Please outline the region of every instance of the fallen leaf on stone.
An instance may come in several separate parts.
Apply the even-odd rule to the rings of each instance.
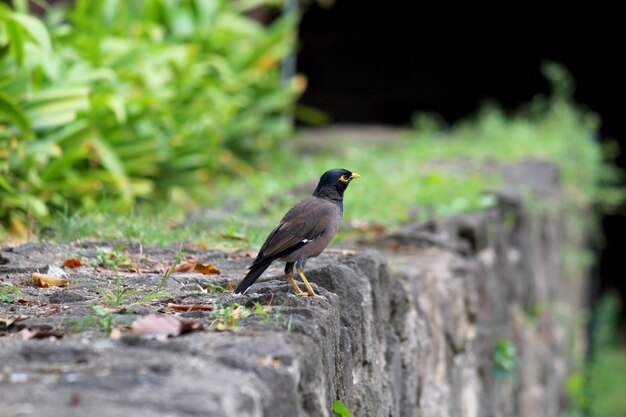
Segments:
[[[76,268],[82,266],[82,265],[81,261],[77,259],[72,258],[64,261],[63,266],[67,267],[68,268]]]
[[[192,321],[183,321],[171,316],[155,314],[150,314],[139,318],[132,323],[129,328],[129,334],[151,339],[164,340],[171,336],[172,338],[188,332],[199,330],[203,328],[202,324]]]
[[[187,258],[187,259],[182,261],[182,262],[175,266],[174,271],[177,272],[188,272],[195,268],[196,263],[194,259],[192,258]]]
[[[116,327],[115,327],[111,329],[111,331],[109,337],[114,340],[121,340],[124,334],[120,328]]]
[[[207,245],[201,242],[188,242],[184,244],[185,247],[192,248],[197,248],[208,251],[209,249]]]
[[[32,278],[34,282],[37,286],[42,288],[55,287],[62,287],[68,284],[68,280],[64,278],[60,278],[56,276],[46,274],[32,273]]]
[[[234,327],[235,323],[234,324],[234,320],[229,321],[229,323],[227,323],[223,320],[219,320],[214,323],[214,325],[216,330],[219,331],[225,331],[229,330]]]
[[[201,263],[197,263],[194,267],[194,271],[196,271],[206,275],[217,275],[221,274],[220,270],[211,264],[207,264],[207,265]]]
[[[229,281],[228,281],[225,287],[225,290],[228,292],[233,292],[234,289],[232,283]]]
[[[274,367],[275,368],[281,367],[283,366],[283,362],[281,360],[275,359],[268,355],[268,356],[258,358],[257,361],[258,364],[265,367],[270,366]]]
[[[25,328],[18,333],[24,340],[39,339],[50,338],[48,337],[60,338],[64,336],[60,333],[48,330],[41,329],[35,328]]]
[[[8,317],[0,317],[0,327],[3,328],[7,329],[14,324],[20,321],[26,320],[28,318],[27,316],[19,315],[20,316]]]
[[[42,305],[42,302],[38,300],[33,300],[19,299],[14,301],[15,304],[28,305]]]
[[[243,318],[244,318],[250,315],[250,311],[240,306],[236,306],[232,311],[232,318],[236,319]]]
[[[185,304],[187,305],[181,304],[169,303],[168,302],[167,307],[173,309],[177,311],[195,311],[199,310],[204,311],[209,311],[213,310],[214,306],[205,304]]]

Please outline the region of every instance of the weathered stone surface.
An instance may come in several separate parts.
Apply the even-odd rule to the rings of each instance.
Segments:
[[[93,416],[292,416],[330,417],[332,400],[339,399],[358,417],[420,416],[564,416],[564,383],[568,370],[568,340],[577,336],[572,294],[580,296],[580,284],[563,276],[561,241],[563,236],[561,219],[550,210],[527,210],[523,199],[509,194],[495,208],[427,225],[414,225],[380,239],[356,250],[354,255],[331,251],[308,263],[307,274],[322,297],[296,297],[277,269],[265,275],[251,290],[252,294],[241,297],[203,292],[208,277],[198,274],[174,274],[165,287],[169,299],[134,307],[117,319],[123,323],[162,308],[167,301],[229,305],[232,301],[250,305],[254,301],[279,307],[280,315],[267,323],[255,316],[240,320],[241,328],[235,332],[202,331],[170,339],[164,342],[131,338],[115,341],[93,332],[68,332],[71,321],[90,314],[91,306],[101,302],[102,294],[115,288],[114,272],[86,267],[70,270],[70,287],[57,289],[38,289],[30,284],[30,274],[50,263],[60,264],[65,258],[95,254],[97,244],[31,244],[0,250],[0,278],[17,284],[28,298],[39,300],[40,305],[1,304],[0,317],[25,315],[29,318],[10,327],[0,339],[0,415]],[[216,284],[239,280],[251,259],[246,252],[222,252],[185,248],[186,252],[217,266],[223,275],[210,278]],[[535,161],[524,168],[535,173],[525,189],[558,204],[558,177],[550,167]],[[18,326],[45,326],[66,332],[62,339],[23,340],[16,334]],[[120,277],[129,288],[154,287],[162,277],[157,273],[124,273]],[[513,370],[499,369],[493,352],[501,339],[516,348]],[[151,248],[134,244],[127,250],[157,259],[173,259],[179,247]],[[214,317],[205,312],[179,313],[209,325]],[[517,182],[524,180],[520,166],[513,171]]]

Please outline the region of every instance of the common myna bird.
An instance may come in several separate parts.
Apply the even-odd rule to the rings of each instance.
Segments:
[[[248,273],[235,290],[234,294],[240,294],[245,292],[275,260],[286,261],[285,276],[298,295],[316,296],[315,292],[304,274],[304,267],[309,258],[316,257],[321,254],[339,229],[343,213],[343,195],[350,182],[354,179],[360,178],[360,175],[345,169],[333,169],[324,173],[311,197],[305,198],[290,209],[269,235],[249,269]],[[294,280],[293,275],[294,264],[299,275],[307,289],[306,293],[301,290]]]

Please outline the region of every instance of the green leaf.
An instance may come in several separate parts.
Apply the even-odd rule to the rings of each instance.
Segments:
[[[8,192],[12,193],[15,191],[14,189],[2,175],[0,175],[0,187],[7,191]]]
[[[47,52],[52,52],[52,47],[50,37],[48,31],[43,23],[38,19],[27,14],[15,12],[7,16],[23,28],[22,29],[30,35],[33,40]]]
[[[18,66],[22,66],[24,55],[24,40],[23,31],[20,29],[18,24],[11,20],[5,19],[4,21],[9,41]]]
[[[352,413],[348,410],[346,406],[339,400],[335,400],[333,403],[333,417],[353,417]]]
[[[3,113],[11,119],[23,132],[27,132],[30,128],[30,121],[28,117],[11,97],[1,92],[0,93],[0,113]]]
[[[28,11],[28,1],[26,0],[12,0],[13,6],[16,11],[23,13],[27,13]]]
[[[53,86],[43,90],[39,91],[31,95],[28,104],[29,107],[36,107],[44,103],[57,102],[61,102],[69,100],[82,99],[87,99],[90,91],[88,87],[82,86],[69,86],[65,87]]]
[[[35,215],[39,217],[47,216],[48,212],[48,209],[45,203],[40,198],[30,195],[23,195],[24,203],[24,208],[28,210],[32,210]]]
[[[93,138],[91,142],[97,155],[99,156],[100,161],[106,170],[112,175],[114,182],[118,189],[124,200],[128,201],[132,200],[131,190],[128,185],[128,178],[122,162],[119,158],[115,151],[106,141],[99,138]]]
[[[36,119],[33,119],[33,129],[38,130],[51,128],[61,126],[74,121],[76,118],[76,112],[62,112],[64,113],[52,114],[36,114]]]
[[[87,88],[75,88],[55,89],[40,92],[33,97],[25,106],[25,111],[30,118],[34,129],[39,129],[52,127],[62,125],[75,120],[78,112],[89,109],[89,101],[88,97],[89,91]]]
[[[65,153],[60,157],[54,160],[46,167],[42,170],[40,177],[45,182],[61,178],[63,173],[71,169],[73,165],[79,161],[88,157],[88,153],[86,149],[82,148],[78,148]]]
[[[45,136],[44,142],[62,144],[67,147],[67,143],[76,139],[86,139],[90,132],[91,127],[86,119],[81,119],[71,123],[67,124],[60,128]]]

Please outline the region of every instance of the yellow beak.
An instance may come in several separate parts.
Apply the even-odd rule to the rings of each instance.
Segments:
[[[350,178],[351,180],[360,178],[362,176],[357,173],[352,173],[351,177]]]

